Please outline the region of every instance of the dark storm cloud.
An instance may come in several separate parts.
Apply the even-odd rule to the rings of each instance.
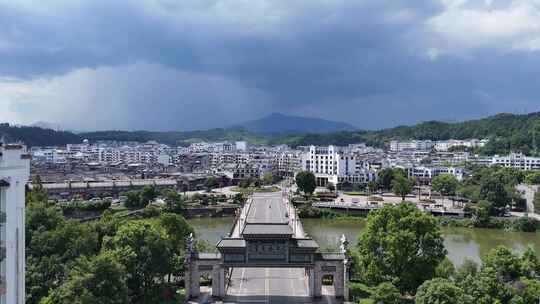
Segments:
[[[0,101],[9,105],[10,112],[0,119],[26,121],[50,119],[72,128],[189,129],[221,126],[278,111],[344,120],[365,128],[378,128],[430,119],[460,120],[505,111],[540,110],[538,97],[540,34],[535,22],[540,9],[523,1],[462,1],[456,0],[424,1],[260,1],[186,0],[182,1],[61,1],[45,4],[20,1],[0,3],[0,76],[11,80],[0,84],[3,95]],[[97,113],[95,120],[84,117],[89,109]],[[67,115],[64,105],[68,101],[71,114]]]

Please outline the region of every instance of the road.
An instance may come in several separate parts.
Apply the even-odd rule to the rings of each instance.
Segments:
[[[303,268],[235,268],[232,273],[227,295],[223,303],[238,303],[269,304],[274,303],[278,304],[296,303],[336,303],[331,294],[333,290],[324,289],[323,293],[328,295],[316,302],[309,297],[308,279]]]

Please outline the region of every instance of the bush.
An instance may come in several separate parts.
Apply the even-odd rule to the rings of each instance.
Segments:
[[[540,222],[533,218],[526,217],[522,217],[518,219],[513,221],[513,230],[517,231],[528,232],[536,232],[537,229],[540,223]]]
[[[401,296],[399,291],[392,283],[388,282],[383,282],[373,289],[372,298],[375,304],[396,304],[400,303]]]
[[[354,282],[350,282],[348,286],[349,288],[349,293],[350,299],[354,302],[358,301],[358,300],[367,298],[371,297],[372,292],[371,288],[370,288],[365,285],[361,283]]]

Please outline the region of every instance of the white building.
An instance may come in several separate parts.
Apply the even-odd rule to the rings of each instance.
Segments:
[[[315,174],[318,186],[325,186],[329,183],[336,185],[347,182],[353,184],[363,184],[376,179],[376,175],[374,171],[369,170],[366,163],[358,159],[352,154],[343,152],[340,148],[334,146],[320,147],[310,146],[309,151],[302,154],[302,168]]]
[[[437,167],[415,166],[396,166],[396,167],[404,169],[410,178],[416,178],[418,182],[424,183],[429,182],[435,177],[441,174],[450,174],[456,177],[457,180],[459,181],[463,180],[464,172],[463,168],[457,167],[435,166]]]
[[[451,140],[441,141],[437,141],[435,144],[435,149],[438,151],[446,152],[452,148],[457,147],[463,147],[472,148],[483,147],[488,141],[488,139],[481,139],[483,140],[475,139],[469,139],[461,140],[449,139]]]
[[[540,170],[540,158],[536,157],[532,157],[526,156],[520,153],[512,153],[507,156],[501,156],[495,155],[491,161],[491,165],[496,165],[524,170]]]
[[[21,145],[4,145],[0,146],[0,236],[0,304],[23,304],[25,301],[25,186],[29,178],[30,164],[30,157],[26,152],[26,148]]]
[[[429,150],[433,148],[435,144],[433,141],[429,140],[417,140],[401,141],[397,141],[395,140],[390,142],[390,150],[394,152],[406,151],[413,150]]]
[[[248,145],[246,141],[236,141],[235,143],[235,147],[236,151],[247,151],[248,147]]]

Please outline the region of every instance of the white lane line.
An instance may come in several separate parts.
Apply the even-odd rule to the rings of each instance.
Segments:
[[[265,268],[265,299],[267,303],[269,300],[269,268]]]
[[[245,269],[247,268],[242,268],[242,273],[240,279],[239,290],[239,294],[242,294],[242,290],[244,279],[245,273]]]

